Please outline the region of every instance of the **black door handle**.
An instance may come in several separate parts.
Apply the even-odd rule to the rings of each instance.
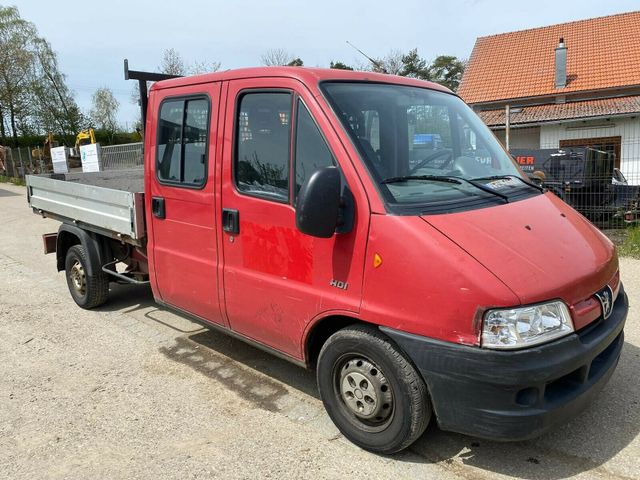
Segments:
[[[152,197],[152,213],[154,217],[161,219],[165,219],[166,215],[165,206],[165,199],[162,197]]]
[[[224,208],[222,212],[222,226],[224,231],[228,233],[235,234],[239,234],[239,211],[234,209],[228,209]]]

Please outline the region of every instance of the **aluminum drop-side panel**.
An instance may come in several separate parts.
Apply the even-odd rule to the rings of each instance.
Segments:
[[[134,239],[138,239],[144,234],[141,230],[142,220],[135,217],[140,208],[136,208],[135,200],[136,194],[125,191],[59,180],[38,176],[27,176],[27,184],[30,189],[30,205],[35,208],[87,224],[128,236]],[[138,195],[138,201],[143,197]]]

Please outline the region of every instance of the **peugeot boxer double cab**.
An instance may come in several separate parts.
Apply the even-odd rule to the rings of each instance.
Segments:
[[[320,396],[331,419],[346,438],[365,449],[386,454],[403,450],[420,436],[431,421],[444,430],[492,439],[521,441],[538,435],[584,410],[612,376],[621,353],[628,301],[621,281],[615,247],[599,230],[556,196],[531,182],[474,112],[456,94],[434,83],[376,73],[290,67],[268,67],[227,71],[185,78],[162,79],[129,71],[146,92],[146,80],[158,80],[143,99],[144,129],[144,169],[28,177],[29,203],[36,213],[62,221],[58,232],[44,236],[46,252],[56,252],[58,270],[65,271],[71,295],[81,308],[93,308],[107,301],[110,282],[149,283],[157,302],[213,329],[221,330],[316,372]]]

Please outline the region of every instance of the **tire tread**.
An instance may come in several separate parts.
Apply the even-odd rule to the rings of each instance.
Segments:
[[[374,342],[385,354],[391,358],[399,368],[401,376],[399,380],[409,386],[410,394],[410,412],[408,416],[410,420],[409,433],[401,443],[390,448],[378,449],[368,448],[378,453],[391,454],[403,450],[417,440],[425,431],[431,418],[432,411],[427,388],[424,381],[411,362],[400,349],[390,339],[374,326],[364,325],[353,325],[338,331],[327,340],[320,351],[319,359],[331,343],[340,339],[351,339],[363,342]]]
[[[108,276],[101,271],[90,275],[87,272],[87,267],[89,260],[84,248],[82,245],[75,245],[69,248],[65,262],[65,267],[68,268],[68,262],[70,255],[76,255],[84,266],[87,286],[87,297],[85,302],[79,303],[73,295],[72,296],[78,305],[85,309],[92,309],[105,303],[108,299],[109,287],[109,281]]]

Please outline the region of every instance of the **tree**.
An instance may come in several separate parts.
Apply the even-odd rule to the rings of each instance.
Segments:
[[[449,88],[453,91],[456,91],[459,86],[466,66],[466,62],[461,60],[454,56],[441,55],[434,59],[430,67],[430,72],[432,80]]]
[[[108,133],[112,142],[117,129],[117,115],[119,107],[119,102],[108,87],[103,87],[96,90],[92,97],[92,108],[90,114],[92,119],[98,127]]]
[[[399,75],[403,68],[403,62],[402,60],[403,56],[402,52],[396,49],[392,49],[383,58],[374,60],[371,64],[372,71],[381,73],[385,73],[393,75]]]
[[[214,61],[208,61],[197,61],[193,62],[189,68],[189,74],[193,75],[197,75],[205,73],[216,72],[221,68],[221,63]]]
[[[169,48],[164,50],[161,65],[157,68],[161,71],[159,72],[170,75],[183,76],[187,74],[187,69],[181,55],[173,48]]]
[[[73,134],[82,121],[82,115],[65,83],[65,78],[59,68],[56,55],[48,42],[39,36],[36,27],[31,23],[21,18],[18,10],[14,7],[0,7],[0,138],[4,143],[10,134],[13,139],[13,143],[17,145],[19,135],[30,133],[40,133],[51,130],[64,135]]]
[[[27,110],[28,102],[29,75],[34,56],[30,48],[32,39],[36,36],[35,26],[21,18],[16,7],[0,7],[0,108],[3,113],[2,134],[4,143],[6,139],[6,130],[10,129],[14,144],[17,145],[18,137],[17,118],[23,110]],[[4,115],[8,115],[8,128],[5,128]]]
[[[284,49],[280,48],[267,50],[261,57],[261,61],[263,65],[268,66],[282,66],[287,65],[296,60],[295,56]]]
[[[59,69],[56,55],[48,42],[39,38],[34,43],[36,60],[34,64],[34,77],[32,82],[33,106],[36,115],[40,123],[41,130],[48,131],[57,131],[66,136],[72,136],[83,127],[86,121],[65,83],[65,78]]]
[[[431,78],[430,68],[426,60],[420,57],[418,54],[417,48],[414,48],[405,55],[402,56],[401,61],[403,65],[399,75],[426,80],[430,80]]]
[[[288,65],[286,66],[296,66],[300,67],[304,65],[303,60],[298,57],[297,57],[286,64]]]
[[[354,70],[354,68],[342,62],[338,61],[335,62],[331,61],[330,64],[330,68],[333,69],[352,70]]]

